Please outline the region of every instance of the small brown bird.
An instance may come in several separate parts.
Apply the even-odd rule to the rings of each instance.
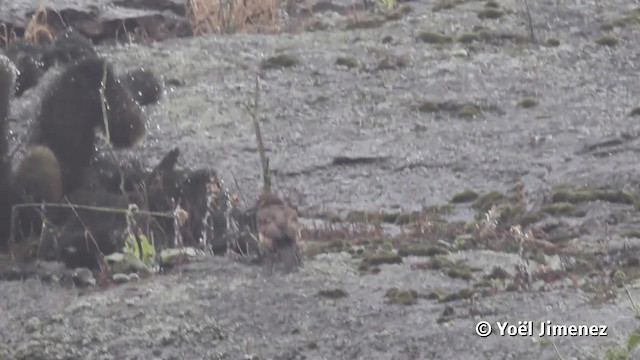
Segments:
[[[257,226],[258,238],[261,248],[266,250],[269,263],[269,269],[272,273],[275,263],[275,259],[279,258],[284,264],[286,271],[291,271],[296,267],[302,265],[297,241],[300,230],[297,213],[290,205],[286,203],[275,194],[266,192],[258,198],[256,218]]]

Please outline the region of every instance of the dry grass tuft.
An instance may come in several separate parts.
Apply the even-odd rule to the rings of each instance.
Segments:
[[[7,48],[11,43],[17,39],[17,36],[14,30],[10,28],[4,23],[3,23],[1,24],[0,25],[0,44],[3,48]]]
[[[278,0],[184,0],[187,18],[191,26],[194,35],[200,35],[210,33],[225,33],[258,31],[265,32],[278,30]]]
[[[47,40],[50,44],[53,40],[53,35],[54,29],[48,24],[47,17],[47,13],[48,9],[44,6],[40,6],[36,12],[32,15],[31,19],[25,28],[24,39],[29,42],[36,43],[40,43],[43,38]]]

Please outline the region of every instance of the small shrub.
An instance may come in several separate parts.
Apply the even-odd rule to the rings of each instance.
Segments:
[[[454,8],[459,4],[463,3],[466,0],[440,0],[433,6],[432,11],[434,12],[438,12],[444,10],[449,10]]]
[[[388,304],[403,305],[407,306],[409,305],[413,305],[417,302],[418,294],[416,290],[412,289],[403,290],[396,288],[391,288],[386,291],[385,296]]]
[[[482,111],[481,110],[478,106],[470,104],[466,104],[468,105],[464,105],[457,111],[456,115],[461,118],[474,118],[480,115],[481,115]]]
[[[346,30],[365,29],[370,29],[379,28],[387,22],[387,19],[381,18],[377,18],[373,17],[375,18],[371,18],[355,20],[350,21],[346,26]]]
[[[486,2],[485,5],[486,8],[492,8],[496,9],[500,8],[500,7],[499,3],[493,0],[490,0]]]
[[[544,46],[549,47],[557,47],[561,44],[559,40],[554,38],[548,38],[550,39],[546,39],[544,43]]]
[[[480,41],[481,39],[480,35],[472,32],[473,33],[464,33],[457,37],[458,42],[466,44],[474,42]]]
[[[424,257],[428,257],[448,254],[450,252],[445,248],[438,245],[428,245],[412,244],[414,245],[401,246],[398,250],[398,255],[405,257],[408,256]]]
[[[486,213],[492,206],[501,204],[507,200],[507,197],[502,193],[498,191],[492,191],[478,197],[472,205],[472,207],[482,213]]]
[[[474,294],[474,290],[473,289],[465,288],[466,289],[462,289],[455,293],[449,294],[441,298],[440,301],[442,303],[460,300],[466,299],[470,299],[473,295]]]
[[[596,40],[596,44],[603,46],[613,47],[619,44],[619,38],[612,34],[608,34],[610,35],[605,35]]]
[[[357,59],[353,57],[338,57],[335,63],[335,65],[340,66],[344,66],[350,69],[358,67],[359,63]]]
[[[569,215],[573,214],[576,210],[576,206],[574,204],[567,202],[559,202],[557,203],[547,204],[542,208],[542,212],[545,213],[556,216],[561,215]]]
[[[468,189],[465,190],[454,195],[451,200],[451,203],[462,203],[471,202],[477,199],[479,195],[478,193],[472,190]]]
[[[538,100],[532,97],[525,97],[527,98],[523,98],[518,104],[517,107],[522,108],[532,108],[538,105]]]
[[[317,294],[318,296],[332,299],[336,299],[343,298],[348,296],[348,294],[344,289],[338,288],[331,288],[329,289],[320,289]]]
[[[604,31],[612,31],[614,28],[614,24],[609,22],[607,23],[605,23],[600,26],[600,29]]]
[[[453,39],[449,36],[436,32],[427,31],[423,31],[418,35],[418,39],[422,41],[423,42],[430,44],[444,44],[451,43]]]
[[[384,253],[374,254],[363,257],[358,269],[361,271],[368,271],[371,267],[375,267],[384,264],[400,264],[404,262],[401,256],[391,252],[386,252]]]
[[[439,106],[436,102],[430,101],[423,101],[419,106],[417,111],[425,113],[430,112],[436,112],[439,110]]]
[[[473,279],[473,275],[471,269],[466,266],[462,265],[454,265],[456,266],[450,268],[446,271],[446,275],[451,278],[456,279],[469,280]]]
[[[497,19],[501,18],[504,14],[504,12],[498,9],[489,7],[479,11],[477,15],[479,19],[483,20],[488,19]]]
[[[583,202],[601,201],[613,203],[633,205],[636,201],[636,197],[631,193],[626,191],[614,189],[582,188],[580,189],[560,189],[555,191],[552,195],[552,200],[554,203],[563,202],[575,204]]]
[[[261,64],[261,68],[265,70],[279,69],[292,67],[298,64],[298,60],[295,56],[286,54],[280,54],[275,56],[264,59]]]

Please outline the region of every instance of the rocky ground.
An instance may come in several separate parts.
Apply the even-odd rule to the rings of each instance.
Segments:
[[[324,30],[267,35],[243,34],[189,38],[98,49],[122,70],[141,64],[163,75],[169,87],[164,100],[150,108],[149,134],[141,147],[130,153],[153,165],[172,147],[180,146],[182,167],[215,167],[235,192],[234,177],[247,203],[256,196],[261,181],[254,133],[246,105],[253,100],[256,72],[259,76],[260,116],[276,189],[292,196],[309,222],[323,212],[360,220],[380,210],[387,213],[425,210],[394,230],[411,234],[393,239],[383,231],[341,230],[321,224],[305,233],[306,264],[297,274],[265,276],[260,269],[223,258],[207,259],[166,274],[106,289],[83,290],[33,279],[0,283],[0,359],[332,359],[604,359],[640,358],[636,344],[640,339],[634,301],[640,298],[640,289],[635,285],[640,259],[637,255],[640,185],[636,163],[638,147],[637,73],[640,14],[629,1],[529,1],[536,43],[530,43],[528,20],[523,2],[501,0],[497,9],[479,1],[420,2],[405,3],[413,10],[401,17],[376,21],[322,12],[306,22]],[[568,325],[608,325],[607,337],[476,336],[475,325],[483,319],[490,322],[547,321]],[[35,88],[13,106],[14,119],[28,119],[41,89]],[[481,194],[452,204],[451,199],[468,188]],[[17,136],[22,136],[25,121],[14,124]],[[280,62],[266,66],[277,55]],[[396,214],[391,222],[404,223]]]

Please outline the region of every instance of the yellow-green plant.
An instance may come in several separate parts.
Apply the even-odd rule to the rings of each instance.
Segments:
[[[144,234],[140,234],[136,236],[134,234],[130,234],[125,240],[125,244],[124,253],[133,255],[141,260],[146,266],[151,267],[155,264],[155,247]]]

